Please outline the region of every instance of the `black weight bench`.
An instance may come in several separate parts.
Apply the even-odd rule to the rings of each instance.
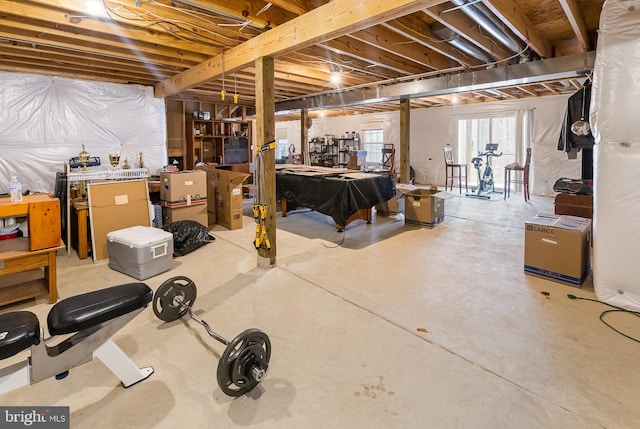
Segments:
[[[5,359],[31,348],[31,357],[25,361],[0,369],[0,394],[28,384],[33,384],[53,376],[62,376],[72,368],[88,362],[97,357],[120,379],[124,387],[128,387],[149,377],[153,372],[153,367],[138,368],[111,339],[114,334],[141,312],[153,299],[153,292],[145,283],[129,283],[74,296],[63,300],[54,305],[48,314],[47,322],[50,338],[43,338],[38,318],[30,311],[15,311],[0,315],[0,359]],[[56,340],[56,336],[74,334],[53,346],[45,345]]]

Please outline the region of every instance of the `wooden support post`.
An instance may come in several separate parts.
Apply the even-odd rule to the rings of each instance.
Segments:
[[[261,57],[255,60],[256,100],[256,144],[258,148],[267,143],[274,141],[275,137],[275,100],[274,61],[273,57]],[[266,229],[271,245],[270,249],[262,248],[258,249],[258,266],[268,268],[275,265],[276,261],[276,192],[275,161],[275,150],[271,149],[263,152],[264,156],[264,175],[263,180],[264,186],[267,211],[267,216],[265,222]]]
[[[309,151],[308,138],[308,127],[307,125],[310,119],[307,109],[302,109],[301,112],[301,149],[302,163],[306,165],[310,165]]]
[[[410,177],[410,99],[406,98],[400,100],[400,183],[406,184],[409,183]]]

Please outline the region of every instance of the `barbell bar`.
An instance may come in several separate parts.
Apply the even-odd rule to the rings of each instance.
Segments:
[[[230,341],[215,332],[208,323],[194,313],[193,307],[197,294],[195,283],[186,276],[178,276],[166,280],[155,292],[153,302],[153,311],[158,318],[166,322],[176,321],[188,312],[191,318],[204,327],[208,334],[213,338],[226,346],[218,363],[217,372],[217,379],[219,386],[224,393],[230,396],[240,396],[255,388],[265,376],[267,371],[271,353],[271,344],[267,334],[256,328],[247,329]]]

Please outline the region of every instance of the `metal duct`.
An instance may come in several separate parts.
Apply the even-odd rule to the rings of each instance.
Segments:
[[[477,59],[485,63],[490,63],[496,60],[484,51],[478,48],[456,33],[452,30],[438,22],[432,23],[431,29],[433,33],[456,48],[468,55]]]
[[[514,53],[521,52],[526,48],[526,44],[523,42],[490,11],[483,3],[467,4],[466,0],[450,0],[450,2],[457,6],[464,6],[459,8],[468,16],[489,33],[499,42]]]

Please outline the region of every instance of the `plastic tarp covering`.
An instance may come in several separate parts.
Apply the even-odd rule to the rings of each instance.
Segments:
[[[290,201],[332,217],[337,225],[345,226],[349,217],[361,209],[368,209],[380,203],[387,201],[395,196],[395,186],[391,175],[385,174],[370,174],[365,178],[352,178],[341,175],[323,176],[307,176],[284,173],[276,173],[276,188],[279,196],[283,196]]]
[[[64,172],[64,164],[81,152],[83,143],[89,155],[100,157],[102,166],[109,169],[109,153],[121,153],[120,167],[126,158],[131,167],[138,167],[139,153],[143,153],[145,167],[153,174],[166,164],[166,119],[164,99],[153,97],[153,87],[77,80],[48,76],[0,72],[0,173],[2,177],[0,193],[7,193],[10,176],[16,175],[25,191],[54,193],[56,172]]]
[[[593,83],[594,97],[591,108],[590,122],[595,136],[594,171],[594,215],[593,274],[595,291],[599,299],[607,303],[635,311],[640,311],[640,266],[638,262],[638,250],[640,246],[640,185],[637,178],[640,167],[640,59],[640,0],[606,0],[602,10]]]

